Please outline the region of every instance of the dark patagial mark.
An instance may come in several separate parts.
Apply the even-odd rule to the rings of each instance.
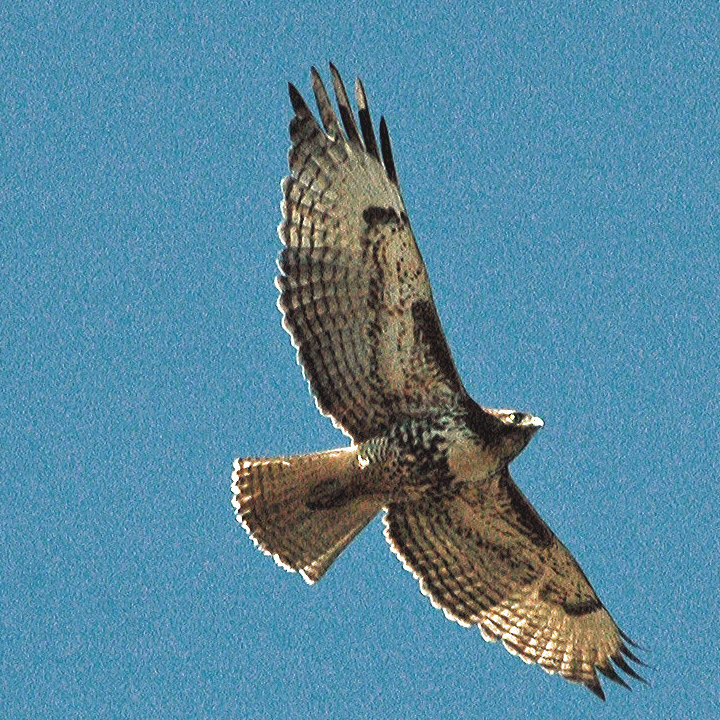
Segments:
[[[396,210],[391,207],[369,206],[363,212],[363,219],[368,226],[372,228],[380,225],[399,224],[401,220]]]
[[[532,542],[539,547],[544,548],[552,544],[554,537],[550,530],[534,509],[527,501],[507,473],[500,477],[499,486],[505,492],[511,507],[520,525],[524,528]]]
[[[432,301],[428,300],[421,300],[413,303],[411,309],[414,326],[414,340],[416,345],[424,346],[426,357],[437,365],[445,379],[458,391],[462,391],[462,385],[445,339],[437,312]]]

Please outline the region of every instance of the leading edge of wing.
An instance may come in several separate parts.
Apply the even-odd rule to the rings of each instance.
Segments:
[[[322,78],[313,66],[311,80],[319,117],[317,121],[295,85],[288,83],[291,103],[295,113],[290,125],[292,144],[289,155],[291,174],[283,180],[283,220],[278,230],[285,248],[277,262],[282,275],[275,281],[281,292],[279,307],[320,410],[356,440],[367,432],[367,426],[357,435],[338,417],[336,404],[322,381],[332,368],[325,367],[324,360],[336,360],[328,337],[320,338],[316,322],[324,320],[337,297],[326,297],[321,285],[338,280],[338,260],[352,262],[356,249],[343,256],[334,250],[345,245],[358,249],[370,274],[363,277],[370,284],[354,286],[358,296],[367,295],[368,318],[360,322],[373,327],[386,342],[379,367],[370,368],[373,394],[385,409],[376,408],[378,418],[414,414],[423,408],[443,406],[467,395],[454,363],[437,312],[422,258],[412,233],[400,191],[386,121],[380,123],[380,144],[376,139],[364,87],[358,78],[356,85],[357,117],[353,112],[347,92],[335,65],[329,64],[339,113],[335,113]],[[402,328],[403,350],[398,344],[398,362],[410,359],[411,386],[398,383],[388,351],[390,344],[384,323]],[[354,182],[359,196],[342,196]],[[404,242],[406,255],[392,255],[400,246]],[[360,172],[361,182],[349,180],[353,172]],[[368,357],[376,351],[366,347]],[[309,317],[316,308],[318,317]],[[343,231],[343,238],[332,235]]]

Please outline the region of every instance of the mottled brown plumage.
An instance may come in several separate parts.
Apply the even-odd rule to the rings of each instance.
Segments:
[[[502,640],[507,650],[604,696],[596,672],[626,685],[612,664],[640,680],[625,658],[639,662],[569,551],[562,545],[513,482],[508,467],[543,423],[537,417],[516,411],[482,408],[469,397],[457,372],[436,311],[425,266],[419,253],[400,191],[386,123],[382,118],[378,148],[363,87],[357,80],[358,126],[340,75],[330,66],[340,117],[339,121],[320,77],[313,67],[312,82],[322,129],[295,87],[288,86],[295,115],[290,125],[289,176],[284,179],[280,238],[284,246],[278,261],[279,308],[319,409],[353,440],[348,448],[294,457],[236,460],[233,478],[234,503],[238,517],[257,545],[288,570],[300,572],[308,582],[316,582],[353,538],[380,510],[385,509],[385,534],[394,552],[418,579],[423,592],[452,620],[479,627],[486,640]]]

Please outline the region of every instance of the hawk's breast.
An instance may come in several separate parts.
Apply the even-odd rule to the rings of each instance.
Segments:
[[[376,490],[388,500],[397,501],[415,499],[425,496],[443,496],[454,493],[458,484],[481,483],[499,471],[500,462],[490,447],[484,446],[469,431],[461,419],[450,414],[402,419],[382,434],[357,446],[362,462],[374,469],[373,477],[378,478],[381,486]]]

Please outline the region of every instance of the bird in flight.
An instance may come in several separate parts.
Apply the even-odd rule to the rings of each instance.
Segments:
[[[628,660],[642,664],[629,647],[632,643],[610,616],[575,559],[544,522],[513,481],[508,467],[544,423],[530,413],[479,406],[467,393],[453,361],[436,310],[427,273],[403,202],[385,120],[380,120],[378,145],[362,83],[356,82],[357,122],[340,75],[330,64],[339,120],[318,71],[310,71],[322,127],[292,83],[288,89],[294,114],[290,126],[289,175],[282,180],[282,220],[277,231],[284,247],[278,258],[278,306],[317,405],[352,441],[347,448],[294,456],[235,460],[232,489],[236,515],[258,547],[287,570],[299,572],[309,584],[318,581],[338,556],[379,511],[384,510],[384,532],[392,550],[419,581],[422,592],[450,618],[466,626],[478,626],[486,640],[500,640],[511,653],[587,688],[604,700],[597,672],[627,687],[618,670],[643,681]]]

